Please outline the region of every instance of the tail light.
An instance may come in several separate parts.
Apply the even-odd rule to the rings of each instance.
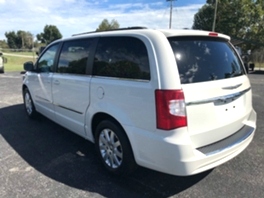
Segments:
[[[181,127],[187,126],[187,121],[185,105],[184,95],[182,90],[156,90],[155,92],[156,106],[157,128],[165,130],[169,130]]]

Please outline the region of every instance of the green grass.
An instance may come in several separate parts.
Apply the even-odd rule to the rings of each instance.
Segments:
[[[255,63],[255,69],[264,68],[264,63]]]
[[[11,56],[7,55],[4,55],[5,58],[7,58],[7,63],[4,64],[5,70],[5,72],[14,71],[19,71],[19,72],[24,70],[23,68],[23,64],[28,61],[33,61],[34,63],[33,55],[32,58]]]

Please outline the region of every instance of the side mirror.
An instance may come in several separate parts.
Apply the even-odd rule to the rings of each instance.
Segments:
[[[34,65],[32,61],[27,61],[29,62],[26,62],[23,64],[24,70],[29,71],[33,71],[34,67]]]

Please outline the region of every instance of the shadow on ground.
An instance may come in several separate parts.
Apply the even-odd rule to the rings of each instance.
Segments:
[[[195,176],[185,177],[176,177],[160,173],[143,168],[139,168],[133,175],[123,178],[110,175],[105,171],[99,162],[94,150],[93,144],[74,134],[45,118],[41,116],[36,120],[31,120],[26,117],[22,104],[0,109],[0,124],[1,134],[11,147],[29,164],[35,169],[50,178],[59,182],[75,188],[97,193],[103,196],[108,197],[167,197],[175,195],[187,189],[203,179],[211,172],[209,171]]]

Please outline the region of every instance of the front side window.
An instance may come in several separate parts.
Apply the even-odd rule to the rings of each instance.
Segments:
[[[93,75],[111,77],[130,79],[150,80],[150,69],[148,55],[146,47],[144,43],[140,40],[136,38],[132,37],[104,37],[99,39],[94,61],[93,70]]]
[[[45,72],[43,73],[50,72],[54,72],[55,65],[54,65],[56,53],[58,49],[59,45],[58,43],[56,44],[55,44],[50,47],[44,53],[39,59],[37,63],[37,68],[39,72]]]
[[[244,74],[244,70],[242,65],[235,51],[229,43],[225,40],[220,38],[204,37],[171,37],[169,41],[173,50],[177,64],[182,84],[202,82],[215,80],[219,80],[239,76]]]
[[[87,62],[89,55],[90,47],[92,43],[93,39],[82,39],[78,40],[70,41],[64,43],[61,52],[59,56],[59,59],[57,71],[58,73],[79,74],[86,74],[86,68]]]

